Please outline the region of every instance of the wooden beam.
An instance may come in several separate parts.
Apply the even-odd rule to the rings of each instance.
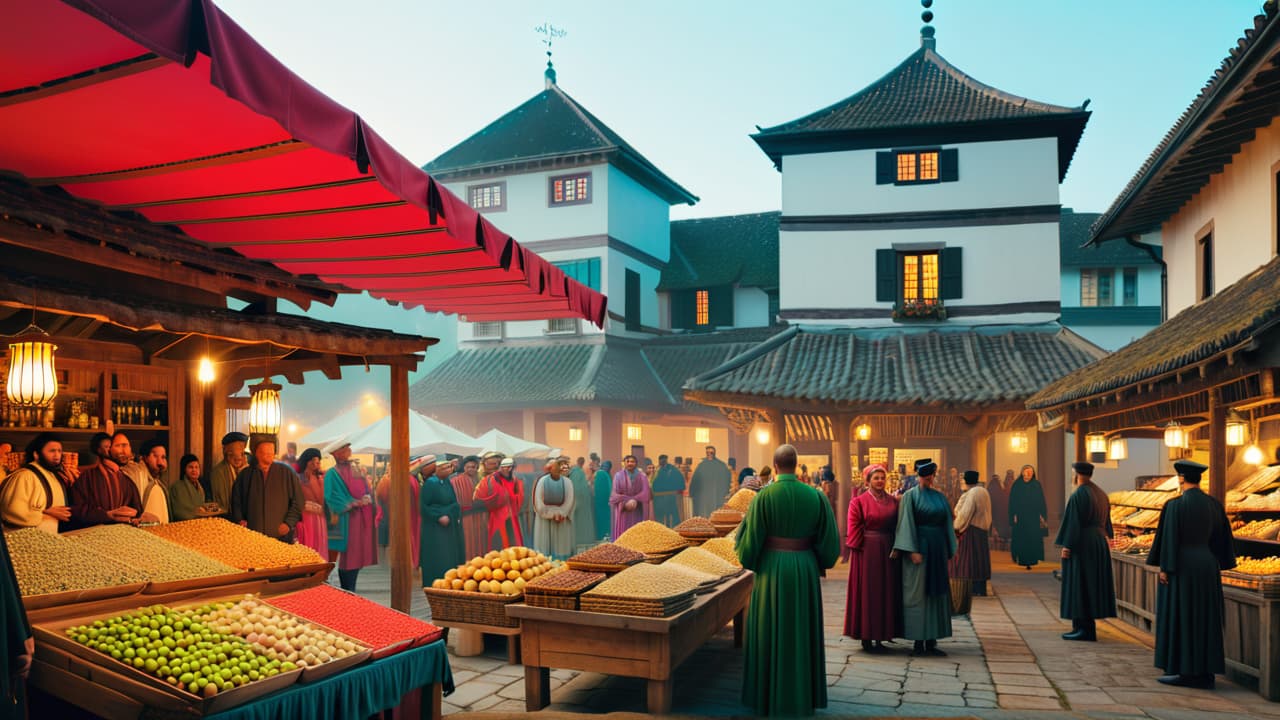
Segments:
[[[389,478],[391,485],[390,534],[391,538],[390,559],[392,570],[391,604],[394,609],[406,613],[410,613],[413,588],[412,547],[410,504],[412,500],[409,484],[408,460],[409,448],[408,417],[408,371],[400,367],[391,369],[390,391],[392,428]]]
[[[851,427],[854,417],[846,414],[833,414],[828,417],[833,437],[833,470],[836,476],[838,491],[837,505],[834,509],[836,517],[838,533],[841,541],[841,547],[844,547],[848,506],[852,495],[852,482],[855,469],[851,460]]]
[[[1209,400],[1210,412],[1209,435],[1209,486],[1208,491],[1210,495],[1225,504],[1225,498],[1227,486],[1227,471],[1228,465],[1225,429],[1227,406],[1221,402],[1218,392],[1210,392]]]

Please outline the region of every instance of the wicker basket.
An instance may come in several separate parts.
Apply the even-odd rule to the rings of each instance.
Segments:
[[[556,595],[547,595],[526,593],[525,598],[525,603],[530,606],[556,609],[571,610],[579,610],[580,606],[579,595],[566,596]]]
[[[423,589],[431,607],[433,621],[442,622],[455,622],[502,627],[519,627],[520,619],[507,617],[505,610],[506,606],[522,599],[522,594],[508,595],[450,590],[425,587]]]

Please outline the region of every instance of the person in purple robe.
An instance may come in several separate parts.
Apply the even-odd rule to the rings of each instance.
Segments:
[[[337,523],[330,527],[328,549],[341,553],[338,563],[339,581],[342,589],[354,592],[360,568],[377,564],[376,526],[374,520],[373,496],[367,480],[352,464],[350,443],[345,443],[331,451],[336,464],[327,471],[324,480],[325,503],[331,513],[337,516]]]
[[[619,536],[632,526],[644,520],[652,520],[651,488],[646,474],[637,468],[637,458],[633,455],[628,455],[623,458],[623,468],[614,475],[610,503],[614,537]]]

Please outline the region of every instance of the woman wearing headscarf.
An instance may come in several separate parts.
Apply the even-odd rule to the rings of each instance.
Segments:
[[[307,448],[298,459],[297,470],[303,488],[304,508],[302,520],[298,526],[298,542],[313,549],[323,558],[328,558],[328,528],[324,492],[324,474],[321,468],[321,452],[315,448]]]
[[[883,465],[873,464],[862,470],[868,491],[852,499],[848,507],[846,546],[851,552],[844,630],[844,635],[860,640],[864,652],[884,652],[883,642],[902,635],[901,604],[901,584],[899,562],[891,557],[898,517],[898,498],[885,491],[887,474]]]
[[[1008,516],[1011,527],[1011,552],[1014,563],[1029,569],[1044,559],[1044,541],[1047,531],[1043,529],[1047,514],[1047,507],[1042,487],[1036,476],[1035,468],[1030,464],[1022,466],[1021,477],[1009,488]]]

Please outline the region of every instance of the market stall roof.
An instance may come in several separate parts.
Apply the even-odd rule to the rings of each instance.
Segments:
[[[1027,408],[1034,410],[1045,410],[1100,395],[1109,394],[1136,384],[1170,378],[1222,357],[1269,347],[1258,338],[1280,324],[1280,256],[1226,288],[1184,310],[1128,345],[1097,361],[1059,378],[1029,398]],[[1237,363],[1239,358],[1229,357],[1228,362]]]
[[[297,440],[299,446],[324,446],[341,437],[354,435],[362,429],[361,418],[361,407],[357,405],[331,419],[322,425],[312,430]]]
[[[510,457],[540,457],[552,450],[550,446],[521,438],[501,431],[501,430],[494,428],[477,436],[476,440],[482,444],[484,451],[494,450]]]
[[[1103,351],[1072,332],[1056,325],[981,328],[820,330],[792,326],[754,348],[687,382],[683,388],[686,399],[717,406],[788,406],[822,409],[844,407],[872,412],[931,412],[943,407],[1003,408],[1020,410],[1024,400],[1046,384],[1104,355]]]
[[[412,410],[408,410],[408,444],[410,454],[428,453],[466,455],[477,453],[482,450],[480,441],[452,427]],[[339,438],[329,443],[324,452],[328,453],[343,443],[351,442],[352,452],[386,454],[391,452],[392,434],[392,418],[388,416],[351,435]]]
[[[405,305],[461,314],[474,321],[581,317],[601,326],[607,313],[604,296],[581,285],[504,233],[393,149],[364,120],[310,86],[275,59],[210,0],[31,0],[7,15],[0,32],[0,170],[19,175],[35,186],[55,186],[117,212],[137,213],[153,223],[174,226],[204,245],[270,264],[296,276],[308,276]]]

